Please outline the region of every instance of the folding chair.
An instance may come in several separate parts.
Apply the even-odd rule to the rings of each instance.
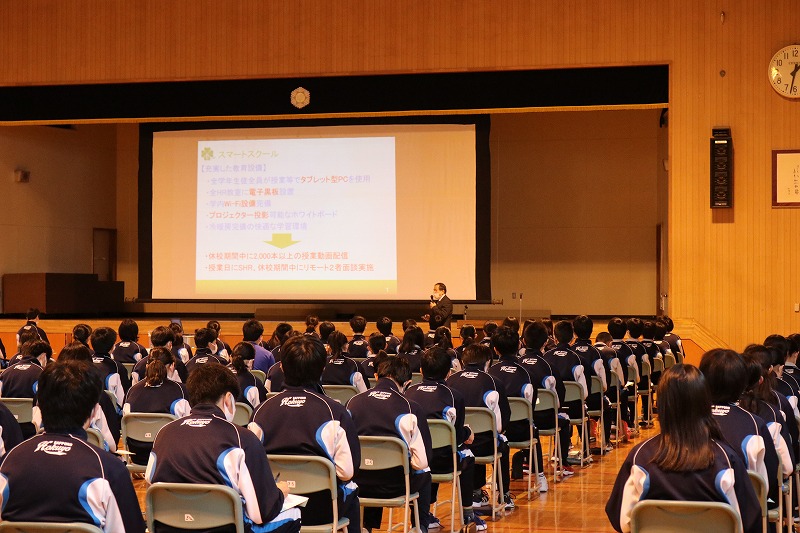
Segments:
[[[538,441],[534,436],[533,427],[533,406],[527,399],[519,397],[509,397],[508,399],[511,411],[510,422],[522,420],[528,421],[529,430],[529,436],[527,440],[519,441],[509,441],[508,445],[510,449],[528,450],[528,461],[529,469],[527,494],[529,501],[531,498],[531,494],[538,489],[538,480],[539,466],[534,453],[534,448]],[[534,475],[537,480],[537,489],[532,489],[532,481]],[[532,465],[534,470],[529,470]]]
[[[678,533],[683,532],[690,533],[741,533],[742,527],[739,515],[729,504],[718,502],[643,500],[636,504],[633,508],[631,520],[631,533]]]
[[[248,404],[244,402],[236,402],[236,408],[234,413],[233,424],[240,426],[246,426],[249,422],[252,415],[253,411],[252,407]]]
[[[339,518],[337,500],[337,479],[334,465],[329,459],[317,456],[267,454],[273,476],[278,476],[290,486],[290,493],[303,495],[325,490],[330,492],[332,500],[332,520],[330,524],[316,525],[302,525],[301,532],[307,533],[334,533],[340,530],[345,530],[350,523],[348,518]]]
[[[617,430],[614,442],[617,446],[623,441],[622,432],[622,419],[621,412],[622,408],[621,399],[621,392],[624,384],[620,383],[618,376],[615,372],[611,372],[611,386],[616,388],[617,393],[616,396],[616,401],[612,401],[611,406],[616,410],[616,426]]]
[[[664,355],[664,369],[668,369],[676,364],[676,360],[674,355],[669,352]]]
[[[449,421],[442,419],[429,419],[428,424],[431,436],[433,449],[449,446],[452,452],[453,461],[452,472],[440,474],[431,474],[432,483],[452,483],[450,500],[437,500],[433,505],[433,513],[435,516],[438,504],[451,503],[451,533],[458,531],[463,525],[463,518],[461,513],[462,503],[460,499],[460,480],[458,468],[457,443],[455,428]],[[456,527],[456,519],[458,515],[458,527]]]
[[[579,383],[572,381],[564,381],[565,391],[565,404],[574,401],[579,401],[581,406],[581,418],[569,418],[571,426],[580,426],[580,432],[579,436],[581,444],[579,457],[581,466],[585,466],[587,458],[584,452],[588,447],[587,432],[586,397],[584,389]]]
[[[633,425],[630,429],[633,434],[638,435],[639,433],[637,421],[638,421],[638,403],[639,395],[637,377],[637,369],[633,366],[628,366],[628,381],[633,383],[634,394],[628,397],[628,402],[633,404]]]
[[[505,493],[500,472],[500,454],[497,448],[497,424],[494,411],[485,407],[466,407],[466,416],[465,423],[469,425],[475,434],[492,431],[493,454],[485,456],[475,456],[475,464],[492,465],[492,476],[490,479],[490,502],[492,509],[492,520],[494,521],[498,511],[504,510],[505,506],[503,499]],[[499,489],[499,499],[497,491]]]
[[[176,419],[176,417],[170,414],[160,413],[128,413],[123,416],[121,424],[123,445],[127,451],[129,448],[128,439],[132,439],[144,443],[153,443],[159,430],[165,425]],[[133,463],[132,455],[126,453],[125,457],[127,469],[131,472],[142,473],[146,471],[146,465],[141,465]]]
[[[135,363],[121,363],[127,372],[128,380],[129,378],[130,381],[132,372],[135,366]]]
[[[101,433],[98,429],[90,427],[86,429],[87,437],[87,442],[100,448],[105,450],[105,440]]]
[[[403,507],[404,513],[403,532],[408,533],[409,529],[410,508],[413,501],[415,524],[420,525],[418,503],[419,493],[410,493],[410,475],[409,452],[406,443],[399,438],[391,437],[359,436],[362,462],[359,470],[381,470],[402,466],[405,479],[405,495],[393,498],[371,498],[359,496],[361,511],[361,520],[363,524],[363,507],[381,507],[396,508]],[[390,518],[389,531],[393,530]]]
[[[604,414],[604,401],[605,393],[602,388],[602,382],[599,376],[591,376],[591,389],[593,392],[599,392],[600,396],[600,410],[587,410],[586,415],[590,417],[595,417],[599,418],[600,437],[599,442],[599,446],[601,450],[601,454],[604,453],[606,444],[605,439]]]
[[[252,369],[254,370],[250,370],[250,373],[255,377],[260,380],[262,384],[265,384],[266,378],[266,373],[260,370]]]
[[[214,484],[174,483],[155,483],[148,488],[146,493],[147,525],[150,533],[158,533],[156,522],[175,528],[194,530],[207,530],[233,524],[237,533],[244,533],[242,501],[240,495],[230,487]]]
[[[18,423],[32,423],[32,418],[33,398],[18,398],[2,397],[0,400],[11,412]]]
[[[346,405],[350,398],[358,394],[358,388],[352,385],[321,385],[326,395],[343,405]]]
[[[641,365],[641,371],[640,380],[647,379],[648,385],[647,389],[637,389],[638,396],[647,398],[647,408],[648,418],[646,421],[644,411],[642,412],[641,421],[647,424],[649,428],[652,424],[652,403],[653,387],[651,377],[652,373],[651,369],[651,365],[649,362],[642,360]]]
[[[411,380],[411,385],[419,383],[423,381],[423,375],[420,373],[412,373]]]
[[[752,470],[748,470],[748,474],[757,496],[758,497],[761,510],[762,524],[762,533],[767,533],[768,521],[767,499],[768,489],[766,481],[760,474]]]
[[[65,523],[43,522],[18,522],[2,521],[0,524],[0,532],[5,533],[98,533],[102,533],[101,529],[91,524],[85,523]]]
[[[553,410],[554,416],[553,429],[545,429],[539,428],[539,437],[547,436],[551,437],[550,446],[550,453],[545,455],[556,458],[554,466],[553,481],[556,482],[558,473],[562,470],[563,460],[560,453],[560,435],[558,423],[558,410],[559,402],[556,393],[547,389],[537,389],[537,400],[534,406],[534,411],[542,411]]]

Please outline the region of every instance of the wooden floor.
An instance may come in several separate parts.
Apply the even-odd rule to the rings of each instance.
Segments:
[[[545,532],[613,532],[605,513],[605,505],[620,467],[633,445],[657,433],[657,428],[642,430],[640,435],[627,444],[623,444],[602,458],[595,457],[595,462],[586,468],[575,467],[576,474],[561,483],[553,484],[550,474],[550,492],[535,495],[529,502],[524,495],[527,482],[512,481],[511,492],[519,495],[515,501],[516,509],[493,522],[487,516],[488,531],[500,533]],[[438,507],[437,514],[444,527],[440,532],[449,532],[449,504]],[[143,511],[146,486],[144,480],[134,480]],[[450,493],[450,485],[442,484],[439,490],[440,498],[446,498]],[[388,512],[384,512],[383,531],[387,526]]]

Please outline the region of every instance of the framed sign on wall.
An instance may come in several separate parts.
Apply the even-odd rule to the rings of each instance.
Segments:
[[[800,150],[772,150],[772,167],[773,171],[772,190],[772,207],[800,207]]]

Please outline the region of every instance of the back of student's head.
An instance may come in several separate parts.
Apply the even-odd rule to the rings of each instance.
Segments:
[[[23,330],[19,337],[18,343],[18,347],[20,347],[24,344],[31,341],[37,340],[41,340],[40,335],[35,328],[32,328],[28,330]]]
[[[318,383],[326,363],[327,353],[322,341],[311,335],[302,335],[289,338],[284,344],[281,350],[281,362],[286,384],[292,386],[314,385]]]
[[[122,320],[120,324],[118,329],[119,337],[121,341],[133,342],[137,341],[139,332],[138,324],[135,320],[128,318]]]
[[[574,337],[574,332],[571,321],[562,320],[557,323],[554,327],[554,335],[556,340],[560,343],[571,343]]]
[[[747,369],[740,355],[732,350],[719,348],[708,351],[702,356],[699,367],[707,382],[713,402],[719,404],[732,403],[738,401],[747,384],[748,374]]]
[[[37,358],[44,354],[47,361],[52,358],[52,347],[47,343],[40,340],[33,340],[22,345],[21,350],[22,355],[27,358]]]
[[[618,317],[614,317],[609,321],[608,326],[608,331],[611,335],[614,340],[620,340],[624,338],[627,331],[627,326],[624,320]]]
[[[547,329],[549,335],[553,335],[554,327],[553,321],[549,318],[544,318],[541,320]]]
[[[319,336],[323,343],[328,343],[328,338],[331,333],[336,330],[335,326],[332,322],[326,321],[319,324]]]
[[[32,307],[27,310],[26,315],[26,320],[30,321],[35,319],[39,317],[40,315],[40,311],[38,308]]]
[[[789,356],[797,355],[800,350],[800,334],[795,333],[787,336],[787,340],[789,343]]]
[[[59,353],[57,359],[59,362],[66,361],[83,361],[92,362],[92,355],[90,349],[80,342],[73,342],[63,347]]]
[[[91,362],[76,360],[59,360],[54,363],[46,366],[38,379],[38,405],[41,411],[43,425],[46,431],[56,432],[81,428],[90,416],[100,399],[103,389],[103,383],[99,372]]]
[[[365,330],[366,326],[366,319],[362,316],[356,315],[350,319],[349,323],[352,330],[355,334],[363,334]]]
[[[199,404],[215,404],[229,392],[236,399],[239,395],[240,389],[236,376],[225,366],[218,364],[204,364],[196,367],[189,376],[186,385],[189,392],[189,402],[192,407]]]
[[[384,335],[384,336],[388,336],[392,334],[392,329],[393,323],[391,318],[384,316],[379,319],[376,323],[376,327],[380,333]]]
[[[473,364],[474,365],[483,365],[491,358],[491,349],[487,346],[479,343],[470,345],[464,349],[462,356],[462,360],[465,365]]]
[[[656,330],[655,322],[650,320],[646,320],[642,322],[642,338],[647,339],[654,340],[655,336]]]
[[[271,350],[283,344],[287,340],[289,333],[293,331],[291,324],[284,322],[280,322],[275,328],[269,341],[269,346]]]
[[[526,328],[523,333],[523,338],[526,348],[536,351],[540,350],[547,341],[548,337],[547,327],[540,321],[535,321]]]
[[[409,329],[409,328],[416,327],[417,323],[416,319],[408,318],[403,321],[401,326],[403,331],[405,331]]]
[[[220,330],[221,332],[221,325],[219,321],[215,320],[210,320],[209,322],[208,320],[206,327],[210,329],[214,330],[218,337]]]
[[[475,326],[468,324],[461,326],[459,335],[462,339],[462,343],[468,339],[474,340],[476,336],[476,330]]]
[[[174,336],[173,345],[180,347],[184,344],[183,330],[182,325],[176,322],[171,322],[167,327],[172,331]]]
[[[209,328],[200,328],[195,330],[195,337],[194,335],[195,345],[199,348],[207,348],[210,344],[215,343],[217,337],[216,333],[213,329]]]
[[[491,340],[493,346],[501,356],[508,356],[515,355],[519,349],[519,335],[513,328],[504,325],[498,328],[492,336]]]
[[[412,351],[417,348],[421,348],[424,344],[424,333],[420,327],[413,326],[405,330],[402,341],[398,349],[398,353],[407,353]]]
[[[306,333],[312,333],[316,331],[317,326],[319,323],[319,318],[315,315],[308,315],[305,320],[306,328]]]
[[[411,380],[411,369],[407,360],[401,357],[388,357],[376,363],[376,375],[380,378],[391,378],[400,385],[404,385]]]
[[[439,346],[434,346],[424,352],[421,361],[421,372],[426,379],[438,380],[444,380],[447,376],[451,368],[451,361],[449,353],[447,349]]]
[[[151,343],[154,347],[166,347],[170,342],[174,344],[175,338],[174,332],[169,328],[165,326],[157,326],[151,333],[150,339]],[[197,340],[195,337],[195,342],[198,347],[203,347],[205,346],[197,344]],[[201,329],[207,329],[206,327]]]
[[[775,377],[771,370],[774,364],[774,356],[773,351],[762,345],[752,344],[747,346],[743,352],[742,357],[747,370],[747,383],[744,394],[742,394],[740,404],[744,409],[757,414],[760,408],[760,401],[776,404],[776,400],[773,391]]]
[[[508,316],[502,321],[502,326],[507,327],[511,329],[519,334],[520,328],[520,324],[518,318],[512,316]]]
[[[385,335],[381,332],[375,332],[370,335],[368,339],[368,343],[370,348],[370,352],[377,355],[380,351],[385,351],[387,345]]]
[[[264,328],[260,321],[254,319],[250,319],[245,321],[242,327],[243,336],[243,340],[249,342],[256,342],[263,336]]]
[[[147,386],[154,387],[163,384],[168,374],[168,368],[176,362],[172,352],[164,347],[154,347],[148,354],[146,366],[146,375],[144,380]]]
[[[763,345],[773,351],[775,364],[779,366],[784,365],[789,352],[789,344],[786,338],[781,335],[773,334],[767,337],[764,342]]]
[[[344,349],[347,343],[347,338],[342,332],[338,331],[334,331],[329,334],[327,339],[327,343],[330,349],[330,353],[331,357],[340,357],[344,353]]]
[[[491,337],[494,333],[494,332],[498,327],[497,323],[493,321],[486,321],[483,325],[482,332],[483,330],[484,337]]]
[[[231,366],[235,369],[237,373],[244,373],[248,371],[247,361],[251,361],[255,359],[255,348],[250,342],[241,342],[234,347],[231,354]]]
[[[667,333],[671,332],[674,328],[674,323],[672,319],[667,315],[662,315],[661,318],[665,325],[667,330]]]
[[[430,313],[428,322],[430,331],[434,331],[438,328],[444,325],[445,321],[444,315],[435,311]]]
[[[599,332],[594,340],[598,343],[602,343],[608,345],[612,343],[613,339],[610,333],[606,332]]]
[[[99,327],[92,332],[90,338],[92,347],[96,353],[101,354],[109,353],[116,341],[117,337],[116,331],[109,327]]]
[[[92,328],[87,324],[82,323],[74,326],[72,332],[74,339],[84,344],[88,343],[92,332]]]
[[[582,340],[590,340],[593,329],[593,320],[586,315],[580,315],[575,318],[572,323],[575,335]]]
[[[654,333],[653,340],[662,341],[667,332],[666,324],[661,320],[659,319],[654,322]]]
[[[434,339],[435,344],[445,348],[445,349],[449,349],[453,347],[451,333],[450,329],[445,326],[440,326],[435,330]]]
[[[630,318],[626,321],[626,325],[631,338],[636,339],[640,338],[642,334],[643,326],[642,320],[634,317],[635,318]]]

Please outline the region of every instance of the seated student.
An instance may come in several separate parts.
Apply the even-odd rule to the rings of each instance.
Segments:
[[[328,321],[323,321],[319,326],[319,336],[323,343],[327,345],[329,335],[336,330],[336,326],[332,322]]]
[[[171,351],[175,339],[175,335],[172,329],[166,326],[158,326],[150,333],[150,340],[152,348],[163,347]],[[184,363],[181,358],[175,358],[175,369],[170,371],[167,377],[174,381],[185,383],[188,377],[188,372]],[[147,358],[138,361],[131,372],[131,380],[133,384],[137,383],[146,373]]]
[[[168,326],[174,335],[174,339],[173,344],[170,350],[177,360],[180,360],[184,366],[193,356],[193,349],[189,344],[185,342],[183,328],[181,324],[176,322],[171,322]]]
[[[21,349],[23,356],[21,360],[9,366],[0,376],[0,397],[11,398],[30,398],[34,400],[33,406],[37,406],[37,392],[40,376],[52,352],[50,345],[41,340],[26,342]],[[31,438],[36,432],[35,424],[30,422],[19,423],[24,439]]]
[[[149,460],[145,477],[148,483],[164,482],[183,483],[211,483],[231,487],[241,495],[244,515],[244,527],[247,532],[269,531],[279,533],[298,532],[300,527],[300,511],[296,508],[281,511],[285,496],[289,491],[286,480],[276,484],[259,439],[250,431],[232,423],[235,411],[235,399],[239,393],[236,377],[222,364],[202,364],[191,372],[187,384],[190,396],[191,412],[188,416],[167,424],[157,434]],[[195,442],[197,446],[186,446]]]
[[[189,415],[190,407],[188,400],[188,392],[183,384],[170,380],[167,376],[171,368],[174,369],[175,359],[173,354],[165,348],[160,347],[152,349],[148,357],[145,377],[136,384],[128,391],[123,408],[123,413],[160,413],[171,414],[179,418]],[[131,440],[126,443],[126,449],[135,454],[132,459],[135,464],[146,465],[152,444]]]
[[[369,350],[368,341],[364,334],[366,326],[366,319],[362,316],[355,316],[348,321],[353,332],[353,336],[349,343],[346,352],[353,358],[366,358]]]
[[[498,327],[497,323],[493,321],[486,321],[483,326],[482,330],[484,337],[478,342],[483,345],[490,346],[492,336]]]
[[[243,341],[252,344],[256,353],[252,368],[261,371],[267,372],[272,365],[275,364],[275,360],[271,352],[262,346],[264,327],[257,319],[252,319],[245,321],[242,327],[243,337]],[[232,350],[228,350],[229,355]]]
[[[509,490],[510,486],[507,439],[501,436],[508,426],[510,418],[510,408],[503,384],[487,373],[490,356],[490,347],[480,344],[474,344],[465,349],[463,356],[464,370],[450,376],[446,381],[447,386],[458,391],[463,395],[466,407],[486,407],[494,411],[497,424],[498,444],[498,452],[503,456],[500,471],[494,473],[494,477],[501,480],[505,492],[502,496],[507,509],[514,509],[514,504]],[[484,510],[491,507],[488,493],[481,490],[486,480],[486,465],[475,464],[474,477],[473,507]],[[476,457],[494,454],[494,446],[492,433],[488,431],[475,434],[473,443],[470,447]]]
[[[236,375],[239,385],[240,393],[236,400],[238,402],[243,402],[248,404],[254,409],[258,407],[266,398],[267,391],[263,383],[249,371],[257,354],[255,348],[251,343],[243,342],[236,345],[231,353],[231,362],[227,367]]]
[[[385,356],[387,347],[386,338],[381,332],[376,332],[371,334],[368,341],[369,345],[369,351],[365,360],[360,363],[361,370],[368,380],[375,377],[375,365],[378,357],[382,352]]]
[[[565,391],[562,378],[554,372],[551,366],[542,356],[542,349],[548,338],[547,329],[542,321],[535,321],[523,330],[523,340],[525,355],[519,359],[519,363],[529,374],[533,385],[538,389],[547,389],[556,394],[559,407],[564,403]],[[570,444],[569,434],[570,430],[570,423],[568,417],[564,414],[559,414],[557,421],[560,438],[560,449],[556,451],[564,463],[568,455]],[[555,414],[551,409],[542,411],[534,411],[534,422],[537,428],[546,430],[555,429]],[[570,466],[563,463],[561,475],[565,477],[574,475],[574,469]],[[541,441],[535,445],[538,464],[543,466],[542,459]],[[545,484],[540,477],[540,491],[545,492],[548,488],[545,477]]]
[[[216,363],[227,367],[228,360],[217,355],[217,351],[218,347],[216,334],[214,330],[209,328],[200,328],[195,331],[195,345],[196,347],[195,356],[187,362],[186,367],[189,376],[197,367],[212,363]]]
[[[630,318],[626,322],[629,338],[625,342],[631,349],[635,357],[639,377],[638,386],[638,390],[643,391],[649,390],[651,382],[651,377],[646,376],[642,376],[642,362],[645,361],[652,367],[652,363],[645,347],[640,341],[642,335],[643,323],[640,318]],[[641,419],[638,426],[645,427],[652,425],[652,421],[648,409],[648,400],[645,396],[641,396]]]
[[[613,317],[608,324],[608,332],[612,337],[612,341],[610,347],[615,350],[623,368],[627,371],[632,368],[625,376],[626,381],[628,379],[630,372],[634,373],[634,380],[632,380],[631,385],[626,387],[629,396],[634,394],[634,387],[640,380],[639,366],[632,348],[625,342],[624,338],[627,331],[627,325],[625,321],[618,317]],[[635,427],[635,409],[630,411],[629,417],[626,421],[629,427],[633,430],[638,431]]]
[[[262,441],[266,454],[312,455],[327,458],[333,462],[337,477],[337,500],[339,516],[350,518],[348,533],[361,533],[359,504],[357,486],[352,479],[360,463],[360,450],[357,433],[351,417],[343,406],[320,392],[319,383],[326,358],[326,352],[320,340],[313,336],[302,335],[288,339],[284,345],[281,364],[285,369],[285,388],[281,393],[260,405],[254,413],[252,422],[248,426]],[[315,525],[328,523],[332,520],[330,491],[311,494],[308,504],[301,510],[304,525]]]
[[[429,330],[427,334],[425,334],[423,348],[427,349],[437,342],[435,339],[437,329],[444,326],[444,316],[437,312],[432,312],[429,316],[428,322]]]
[[[425,342],[425,337],[422,329],[416,326],[413,326],[405,330],[402,343],[397,347],[397,355],[407,361],[412,373],[416,373],[420,372],[420,367],[423,350],[423,346]]]
[[[515,331],[519,336],[520,328],[520,323],[518,318],[512,316],[508,316],[502,321],[501,327],[507,327]]]
[[[627,440],[628,429],[627,428],[630,417],[630,413],[628,399],[628,392],[624,386],[627,379],[627,366],[618,356],[618,352],[611,347],[613,339],[610,333],[606,332],[601,332],[596,336],[594,346],[599,350],[608,370],[609,385],[605,396],[613,403],[618,402],[618,407],[620,410],[620,417],[622,428],[617,428]],[[610,377],[613,374],[617,376],[617,382],[622,385],[619,387],[612,385],[613,381]],[[612,413],[613,421],[616,421],[616,412],[612,408]]]
[[[519,346],[519,334],[510,326],[501,326],[495,332],[492,338],[492,346],[498,358],[498,362],[489,368],[488,374],[504,387],[505,395],[509,397],[524,398],[534,405],[536,404],[538,388],[533,385],[527,370],[519,364],[516,356]],[[505,428],[504,434],[507,439],[513,441],[523,441],[529,438],[529,424],[525,419],[509,423]],[[513,479],[519,479],[523,478],[523,463],[527,457],[527,453],[519,450],[514,456]],[[504,487],[508,487],[505,475],[508,465],[507,454],[501,461],[501,466],[504,470]],[[538,439],[538,431],[534,430],[534,437]],[[543,472],[538,480],[544,479]]]
[[[358,436],[388,436],[402,439],[408,447],[410,466],[410,491],[419,493],[420,524],[417,525],[422,533],[427,533],[431,492],[431,480],[429,462],[431,455],[431,438],[423,409],[417,403],[404,398],[402,391],[410,383],[411,373],[407,361],[399,357],[389,357],[379,362],[377,372],[379,379],[375,388],[355,396],[347,402],[346,409],[351,414]],[[405,479],[394,469],[384,470],[363,470],[356,473],[355,481],[359,487],[359,495],[363,497],[396,497],[405,493]],[[382,520],[382,508],[365,508],[363,515],[363,527],[370,532],[375,528],[379,528]]]
[[[27,343],[36,341],[40,341],[40,340],[35,330],[33,331],[29,330],[23,332],[19,337],[19,343],[17,347],[16,353],[7,360],[2,362],[2,368],[4,368],[8,365],[21,361],[25,357],[22,352],[22,346]]]
[[[663,362],[663,356],[661,348],[655,339],[657,328],[655,321],[647,320],[642,321],[642,334],[641,343],[644,347],[647,353],[649,360],[654,368],[654,362],[657,358]],[[655,371],[653,367],[651,370],[651,380],[654,385],[657,385],[661,372],[659,371]]]
[[[543,352],[546,352],[555,348],[557,344],[556,339],[554,335],[554,326],[552,320],[547,318],[541,320],[546,327],[548,334],[548,339],[543,348]]]
[[[773,372],[775,376],[774,388],[788,399],[795,410],[796,416],[800,416],[798,409],[798,394],[797,384],[795,380],[791,378],[784,378],[784,367],[789,354],[789,343],[787,339],[781,335],[773,334],[767,337],[763,344],[775,354],[775,362],[773,368]]]
[[[280,352],[282,344],[289,338],[289,334],[294,330],[291,324],[284,322],[280,322],[275,328],[270,338],[267,342],[265,348],[271,352],[276,362],[280,362],[281,358]]]
[[[401,340],[392,333],[392,329],[393,323],[390,317],[383,316],[376,323],[376,327],[381,334],[383,334],[386,340],[386,352],[389,354],[397,354],[397,347],[401,344]]]
[[[131,385],[127,371],[120,362],[116,361],[111,358],[110,352],[114,345],[117,336],[116,331],[108,327],[100,327],[93,331],[91,337],[91,343],[94,350],[93,358],[93,362],[100,372],[104,382],[105,389],[111,391],[116,396],[118,405],[122,405],[127,391]]]
[[[742,460],[725,442],[711,413],[711,399],[703,376],[695,366],[677,364],[663,374],[658,393],[660,401],[659,417],[661,433],[635,446],[628,455],[620,470],[606,506],[606,513],[614,529],[621,532],[630,531],[631,512],[635,504],[642,500],[712,501],[729,503],[742,519],[744,533],[757,533],[762,531],[760,505]]]
[[[773,439],[764,420],[741,407],[739,401],[750,379],[748,369],[740,355],[732,350],[715,349],[705,353],[701,359],[699,368],[705,378],[709,388],[712,404],[712,415],[718,424],[725,440],[740,457],[747,469],[759,473],[768,484],[770,497],[773,503],[777,506],[778,490],[777,478],[778,456]],[[760,377],[760,364],[755,373]]]
[[[457,444],[459,448],[458,457],[459,478],[464,524],[474,523],[477,531],[485,531],[488,527],[483,520],[475,515],[472,506],[474,474],[474,456],[468,446],[474,441],[472,431],[465,423],[465,405],[463,397],[459,392],[447,386],[445,381],[451,369],[450,356],[444,347],[435,346],[424,353],[421,364],[423,381],[410,386],[405,392],[405,396],[423,407],[427,419],[445,419],[455,426]],[[453,470],[452,452],[449,446],[441,448],[434,448],[429,462],[432,474],[449,473]],[[437,501],[438,483],[432,483],[431,502]],[[429,529],[434,529],[433,525],[440,523],[432,514],[429,518]]]
[[[406,318],[402,323],[402,331],[405,331],[404,332],[410,328],[415,327],[419,326],[418,325],[416,320],[411,318]]]
[[[684,359],[684,352],[681,339],[677,334],[673,333],[674,324],[671,318],[664,314],[661,318],[666,327],[666,332],[663,339],[668,345],[675,358],[677,363],[682,363]]]
[[[221,325],[219,321],[215,320],[209,320],[206,327],[214,331],[216,347],[215,354],[219,357],[227,361],[232,350],[229,345],[220,339]]]
[[[461,362],[462,358],[463,351],[467,346],[476,342],[476,328],[472,325],[467,324],[462,326],[461,326],[459,335],[461,338],[461,344],[457,347],[455,349],[457,359]]]
[[[434,345],[442,347],[448,350],[448,353],[451,359],[451,367],[454,372],[461,371],[463,367],[454,349],[450,329],[445,326],[441,326],[436,330],[434,340]]]
[[[136,321],[132,319],[123,319],[120,324],[118,333],[120,341],[115,344],[111,352],[111,357],[116,361],[123,363],[135,363],[142,359],[147,357],[148,353],[147,349],[142,345],[138,343],[139,331],[138,325]]]
[[[50,344],[48,337],[44,330],[39,327],[40,316],[40,312],[38,308],[29,308],[26,314],[26,324],[21,327],[17,332],[16,337],[18,346],[21,346],[21,336],[24,332],[29,331],[35,333],[36,339]]]
[[[310,335],[315,336],[319,339],[319,335],[316,330],[319,323],[319,318],[314,315],[308,315],[305,320],[306,328],[304,335]]]
[[[369,387],[368,377],[364,374],[359,364],[349,357],[344,351],[347,346],[347,338],[342,332],[334,331],[328,335],[328,348],[329,356],[322,374],[320,382],[324,385],[351,385],[356,387],[359,392],[365,392]]]
[[[92,524],[109,533],[141,533],[146,530],[139,503],[126,467],[117,457],[86,442],[86,431],[96,406],[103,393],[102,380],[97,369],[88,361],[58,361],[46,367],[40,378],[39,399],[44,432],[23,442],[8,453],[0,468],[0,488],[2,492],[2,509],[0,516],[4,521],[35,522],[76,522]]]
[[[800,367],[797,366],[798,355],[800,355],[800,334],[792,334],[787,337],[789,348],[785,364],[783,370],[784,379],[791,384],[792,382],[796,383],[796,388],[793,384],[793,389],[800,391]]]
[[[72,331],[73,339],[89,347],[89,340],[92,332],[92,328],[87,324],[82,324],[82,323],[74,326]]]

